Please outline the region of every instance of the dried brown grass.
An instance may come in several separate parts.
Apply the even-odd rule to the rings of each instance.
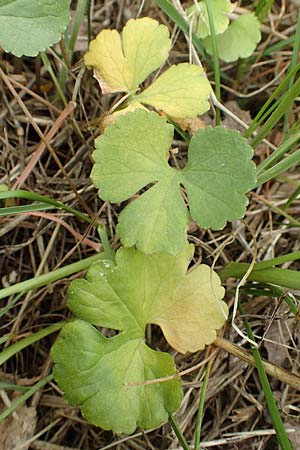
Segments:
[[[73,116],[64,112],[60,126],[54,127],[63,110],[51,80],[39,61],[26,58],[20,60],[4,54],[0,66],[12,88],[2,79],[0,86],[1,98],[0,123],[1,129],[0,182],[12,187],[24,173],[37,149],[44,143],[36,164],[23,179],[20,187],[67,202],[71,206],[88,212],[97,221],[108,225],[113,249],[120,245],[115,236],[115,227],[120,207],[101,202],[89,179],[93,141],[98,133],[99,117],[110,108],[115,99],[102,96],[89,71],[82,72],[82,58],[87,42],[85,22],[78,38],[74,62],[67,79],[67,98],[77,101]],[[192,441],[195,427],[200,388],[205,368],[200,362],[211,357],[212,366],[205,406],[202,436],[207,448],[222,449],[277,449],[257,373],[253,367],[227,352],[213,346],[195,354],[175,355],[178,371],[192,369],[184,378],[184,400],[176,417],[187,440]],[[3,285],[12,277],[16,283],[95,253],[93,244],[99,244],[95,230],[70,215],[60,213],[30,214],[1,218],[0,239],[0,271]],[[282,205],[300,180],[299,170],[287,174],[287,179],[277,180],[260,188],[257,195],[251,195],[245,222],[231,224],[220,232],[206,231],[190,226],[189,237],[196,247],[195,262],[215,263],[217,268],[231,261],[250,262],[256,244],[258,261],[299,249],[299,227],[288,227],[286,220],[272,207]],[[30,399],[29,405],[37,411],[37,425],[29,447],[36,450],[157,449],[178,449],[179,445],[168,424],[147,433],[140,431],[130,437],[120,437],[89,425],[82,419],[79,409],[68,406],[54,382]],[[295,8],[291,2],[276,2],[272,18],[266,22],[264,39],[259,48],[257,59],[247,70],[246,76],[239,82],[235,81],[236,65],[228,64],[221,68],[233,81],[223,86],[223,99],[236,103],[236,98],[243,99],[245,108],[254,113],[283,78],[291,57],[292,47],[266,58],[261,57],[264,47],[287,37],[294,31]],[[246,305],[247,315],[256,336],[263,337],[261,352],[266,359],[299,375],[299,325],[274,297],[253,296],[241,291],[240,297]],[[1,334],[10,334],[4,347],[47,325],[70,316],[66,306],[66,289],[71,279],[66,279],[25,295],[1,320]],[[52,372],[49,353],[54,337],[48,337],[18,354],[4,366],[1,378],[22,385],[32,384]],[[141,6],[141,1],[94,0],[93,5],[92,28],[93,35],[103,28],[116,28],[121,30],[127,19],[135,17]],[[296,428],[299,437],[299,391],[273,378],[271,384],[284,421],[289,428]],[[157,8],[154,1],[146,1],[141,15],[149,15],[168,25],[174,38],[171,62],[188,57],[188,47],[183,37]],[[223,337],[240,346],[247,343],[228,326],[221,331]],[[261,160],[268,154],[269,148],[265,143],[257,150],[256,159]],[[300,206],[298,200],[286,212],[299,219]],[[275,129],[269,139],[275,146],[281,140],[281,129]],[[234,281],[229,281],[227,302],[232,305]],[[235,115],[245,120],[244,111],[231,105]],[[168,349],[165,343],[158,335],[155,340],[159,349]],[[295,104],[291,117],[292,123],[297,121],[299,112]],[[60,68],[51,51],[49,56],[55,70]],[[185,146],[178,140],[183,156]],[[47,135],[54,126],[53,136]],[[207,67],[210,80],[213,75]],[[300,448],[299,440],[294,449]],[[293,268],[300,268],[295,262]],[[242,327],[240,318],[236,321]]]

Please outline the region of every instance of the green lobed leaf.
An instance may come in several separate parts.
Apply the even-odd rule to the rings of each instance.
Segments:
[[[65,394],[65,398],[72,404],[81,405],[82,413],[88,422],[107,430],[111,429],[115,432],[129,434],[133,433],[138,425],[145,429],[156,427],[167,421],[169,412],[176,411],[180,404],[182,395],[178,379],[162,383],[134,386],[128,386],[129,383],[140,383],[176,373],[171,356],[165,353],[159,353],[147,347],[141,338],[133,339],[124,334],[108,339],[104,337],[89,323],[79,320],[74,320],[63,328],[62,333],[52,349],[51,356],[55,364],[53,371],[54,377]]]
[[[258,43],[261,39],[260,22],[254,14],[251,13],[242,15],[232,22],[222,35],[216,35],[219,57],[226,62],[230,62],[235,61],[239,58],[247,58],[253,53]],[[203,41],[205,48],[209,54],[213,53],[211,38],[207,37]]]
[[[225,226],[226,222],[238,219],[244,215],[247,203],[246,193],[256,185],[255,167],[251,160],[254,151],[237,132],[220,127],[200,129],[190,141],[187,166],[182,170],[178,170],[168,165],[168,151],[172,142],[173,127],[155,113],[138,110],[117,119],[115,123],[106,129],[104,134],[96,140],[96,149],[93,155],[95,162],[92,172],[93,183],[99,190],[99,194],[102,199],[114,202],[120,202],[128,199],[152,182],[154,185],[125,208],[120,215],[117,231],[124,246],[132,246],[136,244],[138,248],[147,253],[162,251],[175,254],[182,248],[186,239],[185,230],[188,224],[188,213],[180,192],[180,185],[185,187],[188,197],[191,216],[201,227],[219,229]]]
[[[204,1],[200,1],[188,8],[187,11],[188,16],[193,20],[195,32],[198,37],[202,39],[210,35],[210,28],[208,14],[206,5]],[[211,2],[211,6],[214,24],[215,32],[216,34],[220,34],[225,31],[229,24],[229,19],[226,14],[233,12],[236,4],[232,4],[229,0],[215,0]]]
[[[23,55],[34,56],[60,40],[61,35],[66,28],[70,19],[70,0],[49,0],[42,2],[38,0],[0,0],[0,45],[5,51],[10,52],[19,57]]]
[[[123,245],[130,247],[135,245],[147,253],[151,253],[159,251],[166,251],[167,253],[176,254],[183,246],[186,242],[186,229],[189,223],[189,215],[183,199],[177,177],[176,172],[170,170],[169,174],[165,174],[161,180],[150,189],[144,193],[136,200],[132,202],[123,210],[119,216],[119,222],[117,228],[117,233],[121,237]]]
[[[52,348],[51,354],[54,364],[54,376],[69,402],[75,405],[81,405],[84,417],[90,422],[105,429],[131,434],[138,425],[145,429],[158,426],[168,419],[168,415],[178,409],[182,398],[181,381],[177,379],[149,384],[145,382],[177,373],[170,355],[150,349],[144,342],[146,323],[154,323],[160,326],[170,345],[182,352],[199,350],[214,340],[216,335],[215,330],[223,325],[228,313],[226,304],[221,301],[224,291],[219,278],[208,266],[201,265],[186,275],[188,265],[193,253],[193,245],[186,245],[181,253],[175,257],[165,254],[146,255],[132,248],[122,248],[117,251],[115,265],[110,261],[101,261],[91,266],[85,279],[72,281],[68,291],[68,305],[77,318],[65,326],[60,336]],[[116,329],[121,333],[111,338],[105,338],[93,325]]]
[[[189,148],[187,166],[182,170],[181,181],[185,188],[188,196],[191,216],[203,228],[221,229],[225,226],[227,221],[232,221],[240,218],[244,215],[248,201],[245,193],[255,187],[255,166],[251,160],[254,151],[248,144],[246,140],[240,136],[238,132],[227,128],[219,127],[208,127],[198,131],[191,140]]]

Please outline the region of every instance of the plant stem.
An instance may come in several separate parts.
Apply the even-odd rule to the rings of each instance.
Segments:
[[[177,423],[171,414],[169,414],[169,422],[180,443],[183,449],[184,450],[191,450],[184,437]]]
[[[206,392],[208,383],[211,366],[211,361],[209,361],[206,368],[205,375],[201,388],[199,403],[197,418],[195,433],[194,444],[194,450],[199,450],[200,446],[201,432],[203,418],[203,414],[205,399]]]
[[[49,73],[52,80],[63,103],[65,107],[67,104],[67,100],[62,89],[60,84],[54,72],[48,57],[45,52],[41,52],[40,55],[44,65]]]
[[[45,337],[61,329],[66,322],[67,321],[62,321],[47,327],[25,338],[20,340],[3,350],[0,355],[0,366],[9,359],[16,354],[25,348],[40,340]]]
[[[297,64],[300,46],[300,8],[298,11],[296,30],[292,57],[288,71],[289,74],[295,68]],[[288,130],[289,126],[290,109],[288,109],[285,114],[283,131],[284,133]],[[288,89],[291,89],[293,85],[295,76],[293,75],[290,79]]]
[[[245,138],[249,138],[256,129],[270,114],[274,109],[279,106],[282,99],[281,97],[272,107],[272,105],[277,97],[278,98],[280,94],[288,85],[289,81],[296,73],[300,68],[300,64],[296,64],[298,65],[288,74],[261,108],[251,123],[244,135]],[[267,135],[270,130],[269,128],[266,132]]]
[[[287,384],[295,389],[299,392],[300,386],[300,377],[294,374],[287,370],[273,364],[268,361],[262,361],[264,368],[265,372],[267,373],[272,377],[282,382]],[[224,350],[228,353],[233,355],[241,360],[254,367],[256,367],[256,363],[251,351],[245,349],[239,345],[234,344],[227,340],[223,338],[217,337],[213,344],[215,346]]]
[[[220,72],[218,52],[217,42],[214,23],[210,0],[205,0],[205,3],[207,10],[209,21],[210,30],[213,53],[214,76],[215,80],[215,94],[218,101],[220,102],[221,98],[220,76]],[[216,126],[220,125],[220,110],[218,107],[216,110]]]
[[[156,3],[179,28],[183,31],[185,35],[189,36],[189,32],[190,28],[189,24],[186,21],[171,3],[167,0],[156,0]],[[192,32],[192,41],[194,46],[198,52],[201,57],[205,57],[202,45],[200,39]]]
[[[281,161],[262,173],[262,174],[258,176],[257,181],[256,187],[257,187],[265,183],[270,180],[274,179],[281,174],[285,172],[290,168],[300,162],[300,150],[298,150],[286,157]]]
[[[101,226],[99,226],[98,229],[99,236],[103,247],[103,253],[105,258],[109,259],[114,261],[115,255],[110,245],[108,237],[107,230],[105,225]]]
[[[258,176],[262,174],[268,169],[281,159],[282,156],[295,144],[300,140],[300,131],[298,131],[287,139],[269,156],[257,167],[257,174]]]
[[[105,258],[104,253],[100,253],[93,256],[84,259],[75,263],[69,265],[38,276],[34,278],[29,279],[0,290],[0,299],[19,293],[25,293],[33,289],[36,289],[54,282],[58,280],[69,276],[73,274],[87,269],[92,263],[100,260]]]
[[[258,348],[251,344],[252,353],[256,363],[256,366],[261,384],[264,392],[268,409],[273,425],[275,429],[277,438],[282,450],[292,450],[292,448],[283,424],[275,401],[273,395],[263,364]],[[244,317],[243,319],[244,323],[248,336],[251,340],[255,342],[255,339],[251,328],[246,318],[245,313],[241,305],[239,305],[239,309],[241,313]]]
[[[251,144],[254,148],[266,137],[276,124],[290,107],[293,102],[300,92],[300,76],[290,90],[285,93],[282,97],[278,106],[265,123],[253,140]]]
[[[290,289],[300,290],[300,279],[299,272],[295,270],[284,269],[280,268],[273,268],[258,270],[254,267],[253,271],[251,273],[248,277],[248,280],[262,283],[266,284],[270,283]],[[224,280],[224,279],[232,277],[237,278],[242,278],[249,268],[249,263],[230,263],[227,267],[223,269],[218,272],[219,276]]]
[[[274,0],[260,0],[256,8],[255,13],[261,23],[263,23],[267,16],[274,2]]]
[[[43,195],[37,194],[36,193],[24,190],[10,190],[12,191],[0,192],[0,199],[23,198],[29,200],[41,202],[40,207],[42,203],[43,204],[49,205],[54,208],[61,209],[74,215],[84,221],[92,224],[92,219],[88,215],[84,214],[77,210],[64,204],[63,202],[55,200]],[[8,208],[0,208],[0,215],[4,215],[2,213],[4,209],[10,209]],[[29,208],[31,208],[35,205],[29,205]]]
[[[42,388],[53,379],[53,375],[52,374],[41,380],[33,386],[28,389],[22,396],[16,398],[7,409],[4,410],[0,415],[0,422],[2,421],[9,415],[13,412],[27,400]]]
[[[76,10],[75,17],[72,30],[71,35],[67,43],[67,49],[68,55],[70,62],[72,59],[72,55],[74,51],[75,46],[79,30],[82,20],[87,4],[87,0],[78,0]]]

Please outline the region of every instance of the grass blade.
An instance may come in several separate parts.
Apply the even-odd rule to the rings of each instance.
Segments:
[[[256,8],[255,13],[261,23],[263,23],[272,7],[274,0],[260,0]]]
[[[167,16],[183,31],[185,35],[189,36],[190,32],[190,26],[188,23],[168,0],[156,0],[156,3]],[[205,57],[204,51],[200,39],[192,32],[192,41],[194,46],[197,50],[200,56]]]
[[[42,211],[52,209],[55,207],[45,203],[37,203],[39,204],[23,205],[14,207],[10,207],[0,208],[0,216],[4,216],[18,214],[24,214],[37,211]]]
[[[0,415],[0,422],[2,421],[8,416],[12,413],[27,400],[31,397],[48,383],[53,379],[53,375],[51,374],[34,385],[28,389],[27,390],[22,396],[16,398],[7,409],[4,410]]]
[[[268,135],[286,112],[294,101],[296,97],[300,94],[300,76],[290,90],[285,93],[282,97],[280,102],[278,106],[269,118],[255,137],[251,143],[254,148]]]
[[[270,114],[275,108],[279,106],[281,99],[278,100],[276,104],[272,106],[276,98],[277,98],[281,95],[282,91],[286,89],[288,85],[289,81],[296,73],[300,68],[300,64],[298,64],[285,78],[275,90],[265,103],[261,108],[249,126],[248,130],[244,134],[244,138],[249,138],[252,134],[257,128]]]
[[[279,413],[265,370],[263,364],[258,348],[251,344],[252,353],[256,363],[256,366],[261,384],[264,392],[268,410],[275,430],[277,438],[282,450],[292,450],[292,448]],[[243,319],[244,323],[249,339],[255,342],[255,339],[250,326],[246,318],[243,308],[239,304],[239,309],[241,313],[244,317]]]
[[[289,151],[292,146],[300,140],[300,131],[297,132],[284,141],[280,146],[257,167],[257,175],[261,174],[267,169],[281,159],[282,156]]]
[[[183,449],[184,450],[191,450],[184,437],[177,423],[171,414],[169,416],[169,422],[181,445]]]
[[[33,289],[36,289],[73,274],[87,269],[92,263],[98,261],[102,259],[107,259],[107,257],[104,253],[100,253],[93,256],[84,259],[75,263],[66,266],[38,276],[15,284],[6,288],[0,289],[0,299],[19,293],[25,293]]]
[[[257,181],[256,187],[257,187],[263,184],[272,179],[274,179],[281,174],[300,162],[300,149],[299,149],[285,158],[281,161],[262,173],[262,174],[258,176]]]
[[[300,10],[299,8],[297,19],[296,31],[295,35],[295,39],[293,48],[293,52],[291,62],[288,71],[288,73],[292,71],[293,71],[297,64],[300,47]],[[290,109],[288,109],[285,115],[284,120],[284,132],[286,132],[287,131],[289,127]],[[294,75],[290,78],[289,85],[289,89],[291,89],[293,85],[294,81]]]
[[[49,205],[58,209],[61,209],[74,215],[84,221],[92,224],[92,219],[88,215],[84,214],[79,211],[64,204],[63,202],[55,200],[43,195],[37,194],[36,193],[24,190],[12,190],[10,191],[0,192],[0,200],[15,198],[21,198],[29,200],[35,201]],[[1,214],[5,208],[0,208],[0,216],[5,214]],[[26,211],[29,212],[30,210]],[[29,206],[32,207],[32,205]]]
[[[222,100],[221,99],[220,75],[220,70],[218,52],[217,42],[214,23],[210,0],[205,0],[205,3],[207,10],[209,21],[213,54],[214,75],[215,81],[215,94],[218,101]],[[218,107],[216,110],[216,126],[220,125],[220,110]]]
[[[195,433],[194,446],[194,450],[199,450],[200,447],[201,431],[203,419],[203,414],[205,399],[206,392],[208,383],[211,366],[211,361],[209,361],[206,368],[205,375],[202,385],[200,395],[198,411],[197,418]]]
[[[34,333],[27,337],[20,340],[8,347],[3,350],[0,355],[0,366],[9,359],[16,354],[25,348],[40,340],[45,337],[61,329],[66,322],[63,321],[47,327],[39,331]]]

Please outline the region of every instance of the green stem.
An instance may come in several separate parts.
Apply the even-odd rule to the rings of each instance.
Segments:
[[[204,379],[201,388],[197,418],[195,433],[194,446],[194,450],[199,450],[200,447],[201,431],[203,419],[203,414],[205,399],[209,377],[211,366],[211,361],[209,361],[207,365]]]
[[[293,35],[292,35],[286,39],[282,40],[280,40],[274,44],[270,46],[262,53],[262,57],[268,56],[272,54],[272,53],[276,53],[286,47],[292,47],[294,46],[296,37],[294,33]]]
[[[285,172],[293,166],[299,163],[300,161],[300,150],[296,150],[295,152],[286,157],[281,161],[262,173],[262,174],[258,176],[257,181],[256,187],[257,187],[263,184],[272,179],[274,179],[281,174]]]
[[[31,387],[26,386],[11,384],[12,383],[1,382],[0,380],[0,389],[11,391],[27,392],[30,388]]]
[[[53,375],[51,374],[37,383],[33,386],[28,389],[22,396],[16,398],[7,409],[4,410],[0,415],[0,422],[4,420],[6,417],[12,413],[27,400],[46,385],[48,383],[53,380]]]
[[[265,103],[260,109],[259,111],[244,134],[244,138],[249,138],[256,129],[262,122],[264,120],[268,117],[273,109],[272,105],[276,99],[280,96],[281,92],[288,86],[289,81],[296,73],[300,68],[300,64],[298,64],[284,79]],[[277,101],[277,108],[280,104],[282,98]]]
[[[269,156],[257,167],[257,175],[261,175],[266,169],[268,169],[278,161],[279,161],[284,154],[289,151],[290,148],[300,140],[300,131],[298,131],[287,139]]]
[[[210,0],[205,0],[205,3],[207,10],[209,21],[210,30],[213,54],[214,75],[215,81],[215,94],[218,101],[222,100],[221,99],[220,73],[219,61],[218,52],[217,42],[214,23]],[[220,125],[220,110],[218,107],[216,110],[216,126]]]
[[[72,214],[77,217],[86,222],[92,223],[92,219],[88,215],[84,214],[77,210],[64,204],[63,202],[52,199],[43,195],[37,194],[36,193],[24,190],[10,190],[12,191],[0,192],[0,199],[21,198],[29,200],[41,202],[42,204],[46,204],[56,208],[61,209]],[[2,212],[5,208],[0,208],[0,216]],[[34,205],[30,205],[31,208]]]
[[[21,340],[20,340],[3,350],[0,355],[0,366],[9,359],[16,354],[25,348],[40,340],[45,337],[61,329],[66,322],[63,321],[47,327]]]
[[[177,423],[171,414],[169,414],[169,422],[174,432],[177,437],[179,442],[184,450],[191,450],[180,429]]]
[[[110,245],[108,237],[107,230],[105,225],[101,226],[99,226],[98,229],[99,236],[103,247],[103,251],[104,257],[113,261],[114,261],[115,255]]]
[[[156,0],[156,3],[179,28],[183,31],[185,35],[189,36],[190,32],[190,26],[186,21],[171,3],[167,0]],[[194,46],[197,50],[200,56],[204,58],[205,56],[201,42],[199,38],[192,32],[192,42]]]
[[[54,270],[51,272],[43,274],[31,279],[23,281],[8,287],[0,290],[0,299],[19,293],[25,293],[33,289],[36,289],[54,282],[58,280],[69,276],[75,273],[88,269],[91,264],[102,259],[106,259],[104,253],[100,253],[64,267]]]
[[[299,8],[297,19],[295,38],[292,57],[288,71],[289,74],[295,68],[297,64],[300,47],[300,10]],[[290,109],[288,109],[285,114],[283,132],[285,133],[288,129],[289,127]],[[290,78],[289,83],[289,89],[291,89],[293,85],[294,81],[294,75]]]
[[[252,353],[256,363],[256,366],[261,384],[264,392],[268,409],[276,434],[277,438],[282,450],[292,450],[292,448],[283,424],[268,380],[263,364],[258,348],[251,344]],[[243,308],[239,305],[240,313],[244,316],[243,320],[248,336],[251,341],[256,342],[250,326],[246,318]]]
[[[258,270],[254,268],[250,275],[248,276],[248,280],[263,283],[269,283],[284,287],[291,289],[300,290],[300,279],[299,272],[295,270],[284,269],[278,268],[273,268]],[[218,273],[222,280],[232,277],[235,278],[242,278],[249,268],[249,263],[231,263],[225,268],[219,271]]]
[[[291,195],[287,201],[282,207],[283,211],[284,210],[290,207],[293,202],[300,196],[300,186],[298,186]]]
[[[71,35],[67,43],[67,49],[70,62],[71,61],[77,38],[80,27],[84,14],[87,4],[87,0],[78,0],[76,10],[75,17],[72,30]]]
[[[293,302],[291,298],[287,293],[285,296],[284,294],[284,300],[288,306],[289,306],[290,310],[295,317],[296,319],[299,312],[297,308]]]
[[[19,206],[9,207],[0,208],[0,216],[4,216],[20,214],[29,213],[39,211],[43,211],[51,209],[53,209],[53,207],[48,204],[44,203],[37,203],[39,204],[23,205]]]
[[[256,8],[255,13],[261,23],[263,23],[267,16],[274,2],[274,0],[260,0]]]
[[[299,94],[300,92],[300,76],[290,90],[285,93],[282,97],[280,103],[276,109],[269,118],[258,133],[253,140],[251,144],[254,148],[262,141],[273,128],[275,125],[282,117],[289,108]]]
[[[53,70],[50,62],[45,52],[41,52],[40,55],[44,65],[49,73],[52,80],[63,103],[65,107],[67,104],[67,100],[62,89],[60,84]]]

